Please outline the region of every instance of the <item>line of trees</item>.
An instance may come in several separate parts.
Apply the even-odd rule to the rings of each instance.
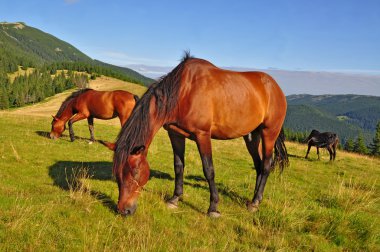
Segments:
[[[362,154],[372,155],[376,156],[380,156],[380,120],[377,124],[376,128],[375,135],[371,143],[367,146],[366,147],[362,133],[359,133],[357,138],[354,140],[349,138],[345,143],[343,148],[347,151],[354,152]]]
[[[337,147],[342,148],[347,151],[352,152],[368,155],[371,155],[380,157],[380,120],[376,127],[375,135],[371,143],[367,146],[365,143],[363,135],[360,131],[355,139],[349,138],[342,142],[343,143]],[[284,132],[287,140],[301,143],[305,143],[306,138],[309,136],[310,132],[300,132],[294,131],[288,128],[284,128]]]
[[[18,107],[42,101],[45,98],[75,87],[84,88],[88,86],[88,74],[76,73],[72,71],[56,73],[56,74],[53,78],[48,70],[43,72],[35,69],[32,73],[18,76],[11,82],[6,73],[0,74],[0,109],[5,109],[14,107]]]
[[[92,75],[103,75],[116,78],[124,81],[136,83],[140,84],[144,84],[141,80],[127,75],[126,74],[108,67],[101,65],[95,61],[95,63],[77,62],[58,62],[47,64],[42,67],[42,71],[50,71],[51,74],[55,74],[56,71],[62,69],[81,72],[86,72]]]

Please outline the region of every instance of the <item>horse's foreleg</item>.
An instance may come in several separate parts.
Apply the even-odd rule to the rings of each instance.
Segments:
[[[91,116],[87,118],[88,122],[89,129],[90,133],[90,141],[93,142],[95,141],[94,136],[94,118]]]
[[[320,156],[319,147],[316,147],[317,149],[318,160],[320,160]]]
[[[336,156],[337,141],[336,140],[332,146],[333,152],[333,160],[335,160]]]
[[[72,142],[73,141],[75,140],[74,130],[73,132],[73,126],[72,126],[74,122],[85,119],[87,117],[84,115],[79,113],[77,114],[76,114],[70,119],[68,123],[69,127],[70,138]]]
[[[310,151],[311,147],[310,143],[308,146],[307,152],[305,158],[306,160],[308,157],[308,155]]]
[[[210,191],[210,205],[208,211],[208,215],[211,217],[219,217],[220,213],[217,210],[217,206],[219,199],[217,190],[214,179],[215,175],[213,164],[212,156],[211,139],[211,134],[209,133],[203,132],[196,134],[196,141],[202,162],[203,170],[205,176],[208,182],[209,187]]]
[[[185,161],[184,163],[185,141],[185,137],[184,137],[169,130],[168,132],[172,147],[174,156],[174,160],[175,182],[175,187],[173,196],[167,203],[168,207],[170,208],[174,208],[178,207],[178,202],[181,195],[182,197],[183,191],[183,177],[184,169]]]

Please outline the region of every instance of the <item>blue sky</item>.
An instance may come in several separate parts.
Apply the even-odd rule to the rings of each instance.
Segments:
[[[8,1],[0,0],[0,20],[9,22],[22,21],[29,25],[42,30],[70,43],[91,57],[117,65],[141,64],[160,66],[175,66],[185,50],[190,50],[193,55],[207,59],[219,66],[247,67],[264,69],[273,68],[292,70],[363,71],[380,72],[380,1],[360,0],[307,1],[303,0],[263,1],[212,1],[179,1],[171,0],[149,1],[130,1],[112,0],[108,1],[88,0],[46,0],[24,1]]]

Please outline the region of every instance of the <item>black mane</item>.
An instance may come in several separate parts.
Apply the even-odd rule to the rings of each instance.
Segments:
[[[93,89],[87,88],[86,89],[82,89],[74,92],[63,101],[56,115],[56,117],[60,117],[63,112],[67,107],[72,100],[82,94]]]
[[[115,175],[118,168],[124,163],[131,152],[132,152],[133,148],[144,145],[147,141],[151,131],[150,118],[150,103],[152,98],[154,97],[157,110],[157,116],[155,119],[162,122],[166,120],[171,114],[177,103],[180,86],[180,81],[184,66],[187,60],[192,58],[187,51],[179,65],[166,75],[160,78],[158,81],[151,85],[141,98],[136,104],[129,118],[122,128],[117,138],[114,159],[113,171]]]

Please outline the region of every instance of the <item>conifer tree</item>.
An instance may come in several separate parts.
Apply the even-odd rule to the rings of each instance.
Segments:
[[[368,150],[366,146],[364,141],[363,134],[360,132],[355,143],[354,148],[354,152],[356,152],[362,154],[367,154],[368,152]]]
[[[376,129],[375,136],[371,145],[370,144],[371,154],[376,156],[380,156],[380,120],[377,124]]]
[[[344,150],[352,152],[354,149],[354,141],[350,138],[345,142],[344,149]]]

